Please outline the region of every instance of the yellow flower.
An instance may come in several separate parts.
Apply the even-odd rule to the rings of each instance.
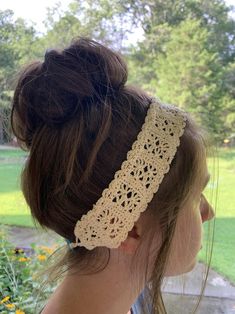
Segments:
[[[55,251],[51,248],[47,248],[47,250],[46,250],[48,254],[51,254]]]
[[[42,261],[42,260],[46,260],[46,255],[38,255],[38,259]]]
[[[19,310],[17,309],[15,313],[16,314],[25,314],[25,312],[21,310]]]
[[[15,305],[11,303],[9,304],[5,304],[5,306],[9,309],[11,309],[15,307]]]
[[[44,248],[44,251],[48,253],[48,254],[52,254],[54,250],[51,248]]]
[[[29,260],[29,258],[22,257],[20,258],[19,259],[20,262],[24,262]]]
[[[0,304],[2,304],[10,299],[10,296],[6,296],[5,298],[0,301]]]
[[[53,248],[44,246],[40,246],[41,249],[49,254],[52,254],[54,250]]]

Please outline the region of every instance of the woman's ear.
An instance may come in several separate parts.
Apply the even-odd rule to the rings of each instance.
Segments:
[[[130,232],[129,232],[127,237],[125,241],[124,240],[118,248],[118,250],[120,250],[127,254],[134,254],[139,244],[141,236],[140,229],[140,225],[137,223],[135,223],[135,224]]]
[[[131,255],[135,253],[140,244],[140,240],[141,242],[143,240],[144,230],[146,230],[146,228],[149,228],[149,223],[151,219],[151,218],[147,212],[146,211],[142,213],[138,219],[134,224],[134,225],[131,231],[129,231],[127,238],[122,242],[118,248],[118,250],[120,250],[124,253],[129,254]]]

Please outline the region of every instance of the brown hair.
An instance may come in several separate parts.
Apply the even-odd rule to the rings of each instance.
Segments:
[[[35,223],[53,230],[63,237],[75,242],[73,231],[77,220],[93,207],[120,167],[140,131],[152,98],[139,88],[126,84],[128,74],[127,67],[120,54],[88,38],[81,37],[74,40],[69,47],[61,51],[53,49],[46,52],[44,62],[36,61],[28,65],[22,70],[15,90],[11,115],[11,125],[21,147],[25,150],[29,150],[29,157],[22,172],[21,187]],[[191,189],[199,176],[205,143],[202,134],[189,116],[188,117],[184,133],[181,138],[179,147],[170,168],[144,214],[148,215],[146,233],[150,243],[156,230],[156,222],[160,222],[163,240],[160,250],[156,253],[149,291],[153,305],[154,313],[165,313],[160,289],[179,210],[189,196]],[[63,247],[64,254],[60,253],[59,260],[48,270],[49,280],[59,278],[64,272],[75,267],[79,271],[89,269],[93,272],[100,265],[107,266],[101,260],[109,261],[110,249],[99,247],[90,251],[83,247],[78,247],[73,250]],[[138,252],[144,252],[144,261],[148,260],[148,247],[144,246]],[[147,282],[147,269],[143,279]]]

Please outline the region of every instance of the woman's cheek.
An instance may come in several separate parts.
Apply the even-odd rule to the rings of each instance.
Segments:
[[[194,267],[197,261],[196,257],[201,247],[202,239],[202,224],[200,212],[198,208],[192,207],[188,210],[186,209],[182,211],[178,218],[177,222],[174,236],[171,247],[170,254],[166,271],[165,276],[174,276],[182,274],[191,271]]]

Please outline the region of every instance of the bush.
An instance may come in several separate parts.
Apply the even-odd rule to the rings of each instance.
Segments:
[[[38,271],[43,270],[49,256],[54,252],[57,247],[57,243],[52,247],[34,245],[34,243],[31,244],[31,249],[15,247],[7,240],[7,227],[2,225],[0,233],[0,313],[5,314],[13,313],[16,314],[35,314],[35,308],[36,304],[41,308],[42,308],[50,294],[53,293],[56,287],[52,286],[47,287],[39,296],[37,295],[40,290],[40,283],[42,278],[38,279],[36,275]]]

